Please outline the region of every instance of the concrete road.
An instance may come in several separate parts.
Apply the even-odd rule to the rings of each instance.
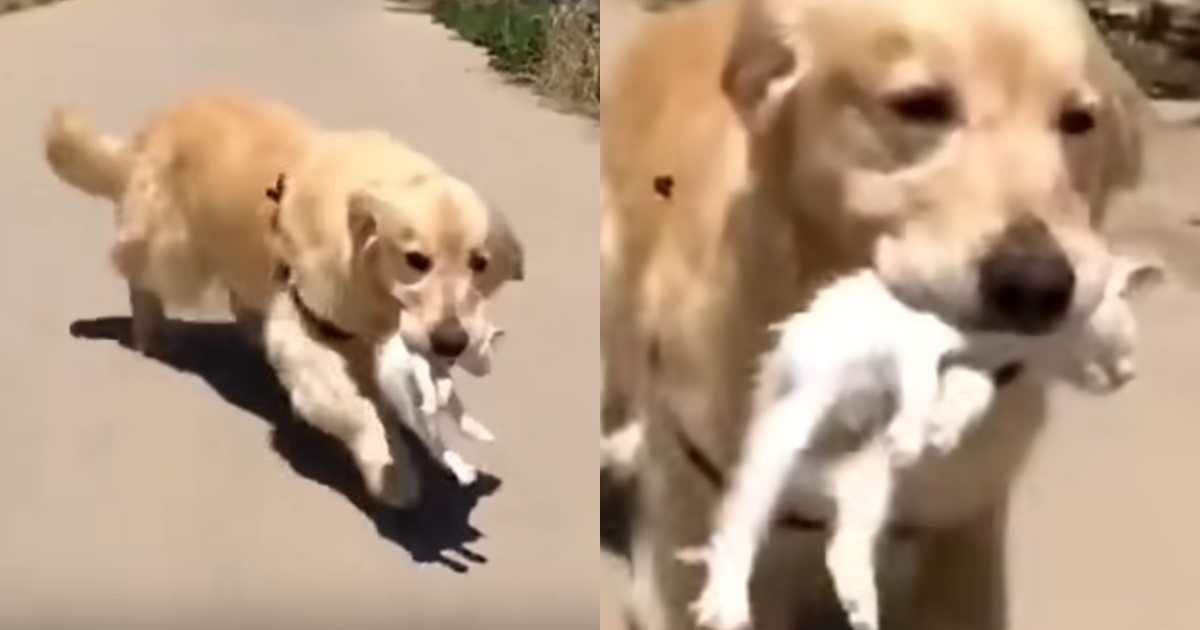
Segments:
[[[242,628],[565,629],[595,627],[601,581],[597,550],[597,153],[594,123],[552,112],[488,70],[482,52],[455,40],[423,15],[400,11],[381,0],[107,0],[66,2],[0,16],[0,349],[0,599],[0,628]],[[162,105],[210,87],[234,88],[285,100],[327,126],[387,128],[474,184],[507,212],[527,245],[528,281],[502,292],[495,316],[511,333],[490,378],[463,384],[468,403],[498,436],[498,444],[464,450],[499,480],[484,492],[462,493],[431,477],[426,491],[435,497],[414,516],[373,512],[362,497],[352,467],[329,441],[292,420],[268,369],[221,324],[178,325],[191,350],[166,363],[145,359],[118,344],[129,333],[125,289],[107,265],[113,211],[57,182],[42,161],[38,135],[51,105],[70,101],[90,109],[103,127],[125,132]]]
[[[1150,134],[1148,175],[1144,188],[1124,201],[1112,220],[1114,242],[1128,250],[1157,252],[1170,264],[1173,282],[1137,306],[1143,333],[1139,379],[1115,396],[1095,400],[1066,391],[1055,392],[1053,421],[1015,492],[1010,543],[1012,630],[1194,630],[1200,626],[1200,503],[1200,252],[1200,104],[1162,103],[1158,109],[1174,124]],[[603,0],[605,61],[610,61],[642,16],[624,0]],[[620,562],[610,558],[603,629],[622,628],[617,610],[624,585]]]
[[[1139,627],[1160,630],[1194,630],[1200,622],[1200,599],[1194,595],[1200,578],[1200,464],[1196,446],[1200,441],[1200,391],[1197,367],[1200,359],[1200,185],[1195,168],[1200,156],[1200,126],[1173,124],[1150,135],[1149,172],[1144,188],[1122,203],[1111,224],[1115,244],[1130,251],[1156,253],[1168,262],[1173,282],[1137,306],[1142,334],[1139,378],[1115,395],[1099,399],[1061,391],[1054,400],[1053,420],[1015,494],[1011,550],[1014,630],[1128,630]],[[1159,106],[1170,117],[1181,108]],[[1187,118],[1191,121],[1200,109],[1193,103]]]

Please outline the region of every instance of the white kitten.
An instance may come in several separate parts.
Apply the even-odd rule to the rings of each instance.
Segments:
[[[1125,298],[1130,291],[1155,282],[1163,276],[1160,267],[1117,258],[1103,302],[1088,320],[1035,343],[1010,335],[989,335],[985,343],[965,336],[932,315],[911,310],[896,299],[873,273],[864,272],[842,279],[820,292],[809,308],[773,328],[781,333],[777,346],[766,356],[740,463],[720,507],[713,536],[706,548],[681,551],[681,560],[708,564],[708,582],[692,609],[701,625],[724,630],[750,626],[748,587],[755,556],[785,486],[793,475],[811,475],[834,501],[837,512],[825,558],[837,593],[855,630],[878,630],[879,615],[874,566],[875,542],[888,519],[895,469],[913,463],[928,447],[945,454],[988,410],[995,390],[990,370],[1016,358],[1026,359],[1041,375],[1058,377],[1094,391],[1112,391],[1133,374],[1132,353],[1136,340],[1134,317]],[[846,459],[847,453],[820,452],[818,437],[833,425],[864,434],[882,431],[891,461],[872,458]]]
[[[470,485],[478,478],[478,471],[457,452],[446,447],[441,437],[437,419],[447,416],[465,436],[484,442],[494,441],[494,436],[483,424],[466,413],[454,387],[450,374],[451,364],[439,359],[432,360],[424,355],[411,351],[399,335],[394,335],[379,347],[376,365],[376,378],[384,396],[440,463],[450,471],[461,485]],[[491,370],[491,354],[498,340],[503,336],[504,331],[493,326],[479,343],[467,348],[457,362],[470,373],[477,376],[486,376]]]

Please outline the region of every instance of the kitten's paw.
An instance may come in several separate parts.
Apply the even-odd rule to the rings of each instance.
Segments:
[[[1111,393],[1119,389],[1133,379],[1136,375],[1136,369],[1131,361],[1125,360],[1111,365],[1106,365],[1096,362],[1090,363],[1080,368],[1077,380],[1077,385],[1086,392],[1099,395]]]
[[[928,443],[929,447],[938,455],[946,455],[955,450],[961,442],[965,428],[961,426],[948,423],[935,423],[929,428]]]
[[[461,455],[454,451],[446,451],[442,458],[442,462],[455,478],[460,486],[471,486],[477,479],[479,474],[477,469],[473,466],[465,461]]]
[[[690,566],[706,566],[708,573],[705,587],[697,599],[688,607],[699,626],[713,630],[743,630],[750,627],[750,609],[748,589],[749,577],[724,569],[713,547],[705,545],[685,548],[678,550],[675,555],[677,561]]]
[[[459,425],[463,434],[470,438],[480,442],[490,443],[495,441],[495,437],[487,427],[471,416],[464,414],[461,419]]]
[[[747,630],[751,625],[750,604],[747,584],[736,585],[720,576],[710,575],[708,582],[697,600],[690,606],[690,610],[699,626],[713,630]]]
[[[879,611],[873,587],[870,593],[860,592],[853,595],[839,597],[840,603],[850,625],[853,630],[879,630]]]
[[[853,630],[879,630],[878,616],[877,612],[871,611],[867,611],[857,607],[855,603],[843,601],[842,605],[847,614],[847,619],[850,625]]]
[[[854,630],[879,630],[879,597],[875,579],[874,564],[869,550],[857,545],[837,544],[836,542],[831,545],[827,559],[827,567],[833,581],[834,589],[850,624]]]
[[[893,425],[886,430],[884,438],[893,466],[900,468],[908,467],[914,464],[922,455],[925,447],[925,436],[920,432],[906,427],[902,429],[897,427],[898,423],[893,421]]]
[[[710,549],[705,546],[697,546],[683,548],[677,551],[675,555],[677,561],[690,566],[699,566],[706,565],[711,555]]]

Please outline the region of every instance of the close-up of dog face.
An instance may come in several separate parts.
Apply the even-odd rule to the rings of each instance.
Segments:
[[[504,217],[487,206],[472,189],[458,181],[440,175],[420,178],[402,191],[364,190],[354,193],[349,200],[351,233],[361,262],[371,272],[385,293],[400,304],[400,334],[411,349],[452,360],[487,334],[486,301],[506,282],[523,279],[523,250]]]
[[[765,2],[750,5],[727,62],[722,84],[749,130],[758,163],[769,165],[758,175],[792,201],[793,211],[810,213],[833,230],[856,233],[855,247],[870,241],[868,256],[895,294],[916,307],[930,310],[963,327],[1033,334],[1047,333],[1071,316],[1089,312],[1099,301],[1108,270],[1103,243],[1096,229],[1105,201],[1119,178],[1112,165],[1137,148],[1118,97],[1109,88],[1081,12],[1066,2],[903,1]]]

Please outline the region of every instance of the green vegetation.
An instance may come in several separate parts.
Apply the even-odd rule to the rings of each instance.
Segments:
[[[574,4],[556,4],[548,0],[435,0],[431,8],[435,20],[457,32],[462,38],[488,50],[493,67],[519,80],[528,82],[561,103],[593,115],[598,112],[599,90],[599,13]]]
[[[493,64],[497,69],[523,77],[532,77],[544,57],[547,27],[551,8],[549,0],[438,0],[432,7],[433,16],[439,22],[456,31],[465,39],[488,50]]]

